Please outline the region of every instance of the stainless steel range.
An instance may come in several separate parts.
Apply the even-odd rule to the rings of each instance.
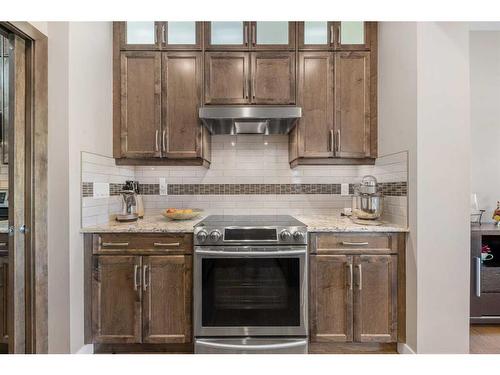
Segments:
[[[290,216],[284,215],[246,216],[212,215],[200,222],[194,229],[195,256],[194,261],[194,328],[196,353],[307,353],[307,232],[306,225]]]

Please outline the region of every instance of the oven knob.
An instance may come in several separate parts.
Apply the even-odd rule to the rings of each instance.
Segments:
[[[208,235],[207,231],[203,230],[202,230],[197,233],[197,238],[200,243],[201,243],[205,242],[208,236]]]
[[[288,230],[284,230],[280,232],[280,237],[282,241],[288,241],[290,240],[292,236],[290,232]]]
[[[216,242],[220,239],[221,235],[221,233],[217,230],[215,230],[210,232],[210,240],[214,242]]]
[[[299,242],[303,242],[305,237],[303,232],[297,231],[295,233],[294,231],[293,237],[295,241]]]

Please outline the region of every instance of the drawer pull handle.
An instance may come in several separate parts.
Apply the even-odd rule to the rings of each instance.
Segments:
[[[1,244],[0,242],[0,247],[4,247],[7,246],[7,243],[3,242]]]
[[[129,244],[129,242],[105,242],[101,244],[103,245],[102,246],[108,247],[109,246],[113,246],[127,247]]]
[[[179,247],[180,245],[180,243],[179,242],[173,243],[159,243],[155,242],[154,245],[156,247]]]
[[[345,246],[366,246],[370,244],[367,242],[356,242],[342,241],[341,244]]]

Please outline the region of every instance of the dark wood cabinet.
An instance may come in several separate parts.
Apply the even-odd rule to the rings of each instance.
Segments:
[[[134,158],[161,157],[160,141],[161,133],[161,54],[154,52],[121,52],[121,75],[120,79],[121,85],[121,117],[120,140],[121,152],[119,157]]]
[[[340,52],[335,54],[335,139],[336,143],[335,148],[335,156],[339,157],[358,158],[365,158],[371,156],[371,128],[370,124],[371,114],[370,98],[371,94],[370,85],[370,52]]]
[[[94,343],[140,343],[142,338],[141,319],[141,287],[140,282],[141,256],[116,256],[100,256],[94,257],[94,265],[92,281],[92,318]]]
[[[201,88],[202,76],[202,52],[169,52],[162,54],[162,108],[163,112],[162,137],[162,153],[165,158],[191,158],[202,157],[201,152],[201,125],[198,115],[198,109],[201,104],[202,92]]]
[[[396,234],[348,234],[323,233],[311,235],[310,250],[310,296],[309,300],[310,340],[314,351],[325,352],[340,350],[348,352],[363,345],[391,344],[405,341],[405,285],[404,274],[405,260],[404,236]],[[363,349],[376,350],[376,347],[362,347]],[[352,346],[337,346],[348,343]]]
[[[353,338],[353,281],[352,277],[353,261],[353,257],[345,255],[315,255],[310,257],[310,299],[309,303],[310,309],[310,340],[313,342],[352,342]]]
[[[295,104],[295,53],[291,52],[255,52],[251,54],[251,80],[252,84],[251,89],[252,94],[251,102],[254,104]]]
[[[250,57],[248,53],[244,52],[207,52],[205,55],[205,104],[249,104],[249,81]]]
[[[143,298],[143,343],[186,343],[191,342],[191,330],[192,324],[191,319],[192,297],[192,256],[178,255],[176,256],[149,256],[143,258],[144,275],[143,286],[144,293]]]
[[[8,313],[8,256],[0,256],[0,344],[8,344],[8,321],[7,317]]]
[[[397,255],[361,255],[354,258],[356,287],[354,289],[354,341],[359,342],[395,342],[397,339]]]

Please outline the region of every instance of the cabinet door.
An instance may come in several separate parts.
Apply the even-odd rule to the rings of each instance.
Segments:
[[[8,344],[8,317],[7,319],[8,311],[8,257],[3,255],[0,259],[0,343],[4,344]]]
[[[370,70],[370,52],[340,52],[335,54],[335,144],[335,156],[340,157],[361,158],[370,157]]]
[[[370,49],[370,29],[372,22],[352,21],[346,22],[336,22],[334,27],[335,31],[335,40],[334,44],[336,50],[365,50]]]
[[[298,73],[298,104],[302,109],[302,116],[299,121],[297,127],[297,135],[298,157],[314,157],[327,158],[333,156],[333,149],[334,81],[334,63],[333,54],[329,52],[299,52]]]
[[[202,52],[169,52],[162,55],[162,107],[163,113],[162,152],[168,158],[193,158],[201,155],[201,126],[198,114],[198,109],[201,104],[202,64]]]
[[[310,309],[310,337],[311,342],[352,342],[353,336],[352,306],[353,306],[352,296],[353,288],[353,269],[352,256],[340,255],[310,255],[310,299],[309,303]]]
[[[94,265],[92,281],[92,315],[94,343],[141,343],[141,290],[140,279],[141,257],[135,256],[113,256],[94,256]]]
[[[164,28],[164,23],[152,21],[142,21],[138,22],[134,21],[130,22],[120,22],[120,48],[126,50],[152,50],[159,49],[161,44],[161,40],[160,36],[162,28]]]
[[[295,22],[281,21],[259,21],[255,22],[251,22],[251,49],[259,49],[270,50],[283,49],[287,50],[295,48]]]
[[[171,50],[201,49],[202,45],[201,36],[202,26],[202,22],[188,21],[171,21],[169,22],[165,22],[162,27],[162,47]]]
[[[257,104],[295,104],[295,54],[292,52],[253,52],[251,55],[252,99],[252,103]]]
[[[249,75],[249,53],[241,52],[210,52],[205,54],[205,102],[208,104],[249,104],[249,89],[248,85]]]
[[[307,21],[303,22],[297,22],[298,33],[298,46],[299,50],[328,50],[333,49],[335,38],[335,23],[326,21]]]
[[[157,52],[122,52],[121,59],[121,143],[122,157],[161,157],[161,152],[160,148],[161,126],[161,54]]]
[[[249,47],[249,22],[239,21],[213,21],[209,22],[205,22],[205,48],[208,50],[247,50]]]
[[[357,342],[396,342],[397,338],[397,256],[393,255],[362,255],[355,257],[355,278],[354,307],[354,340]]]
[[[192,341],[191,303],[192,299],[192,256],[149,256],[143,258],[144,289],[143,312],[143,343],[187,343]]]

